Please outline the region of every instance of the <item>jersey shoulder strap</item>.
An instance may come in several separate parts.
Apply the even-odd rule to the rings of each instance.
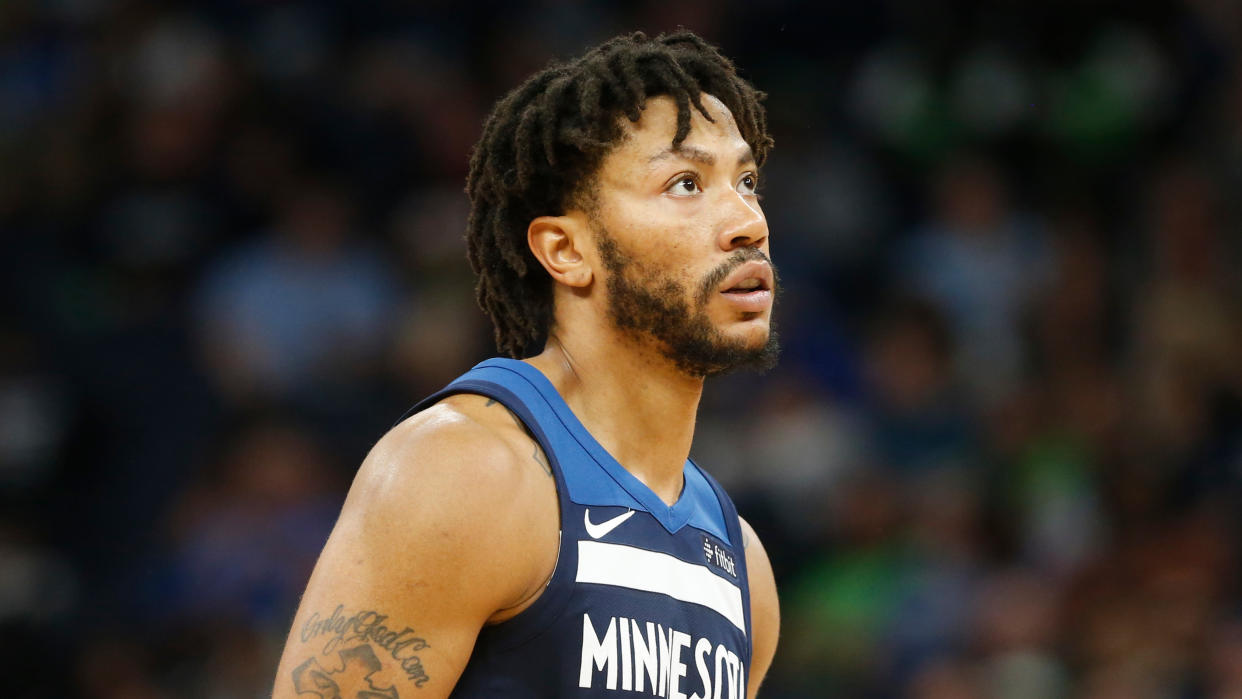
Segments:
[[[649,512],[672,534],[689,525],[706,531],[729,543],[735,542],[736,515],[729,521],[725,510],[733,508],[721,489],[688,458],[684,467],[685,484],[683,494],[675,504],[668,505],[617,461],[586,429],[543,373],[527,362],[504,358],[492,358],[480,363],[441,390],[421,401],[403,415],[402,420],[453,394],[472,393],[487,396],[503,404],[525,424],[548,456],[556,476],[558,488],[575,504],[589,506],[617,506]]]

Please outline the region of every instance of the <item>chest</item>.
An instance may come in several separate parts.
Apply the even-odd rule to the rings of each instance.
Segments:
[[[574,569],[565,612],[556,625],[564,646],[560,651],[571,664],[562,670],[579,688],[608,696],[614,691],[639,692],[661,697],[742,697],[750,651],[748,636],[748,594],[744,566],[737,565],[741,552],[711,534],[689,526],[671,534],[648,513],[619,507],[580,507],[570,505],[562,522]]]

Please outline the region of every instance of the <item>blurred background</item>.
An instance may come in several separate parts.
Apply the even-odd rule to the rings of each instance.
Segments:
[[[822,2],[595,2],[0,0],[0,633],[10,697],[266,697],[293,609],[358,463],[406,407],[493,352],[489,323],[475,305],[463,244],[466,159],[490,104],[536,69],[622,31],[691,28],[719,45],[763,91],[777,147],[765,172],[764,201],[785,286],[778,317],[786,351],[778,371],[709,382],[693,455],[726,484],[767,545],[782,590],[784,637],[764,697],[1242,698],[1242,294],[1242,3],[1228,0],[1159,3],[1055,0]]]

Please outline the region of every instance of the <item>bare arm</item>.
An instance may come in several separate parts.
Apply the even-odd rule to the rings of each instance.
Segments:
[[[535,596],[555,561],[556,493],[549,480],[495,428],[479,396],[461,396],[436,406],[397,427],[379,442],[361,467],[336,525],[313,572],[295,619],[277,672],[273,696],[278,699],[292,697],[440,698],[448,695],[469,659],[477,634],[485,624],[512,614]]]
[[[780,619],[779,602],[772,568],[765,550],[750,524],[742,518],[741,523],[750,589],[753,642],[751,666],[749,670],[747,697],[754,699],[775,655],[779,633]]]

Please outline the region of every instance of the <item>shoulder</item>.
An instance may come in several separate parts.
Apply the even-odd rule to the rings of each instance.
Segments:
[[[319,680],[329,681],[349,652],[384,673],[383,681],[412,689],[427,687],[426,696],[447,697],[469,658],[481,627],[514,614],[537,595],[556,562],[558,536],[556,487],[535,462],[523,461],[519,427],[503,412],[476,395],[451,398],[399,424],[378,441],[360,468],[338,520],[310,577],[283,654],[274,696],[289,697],[312,690]]]
[[[548,555],[547,539],[555,537],[558,526],[555,486],[541,467],[530,458],[530,441],[504,407],[481,396],[464,394],[450,397],[398,424],[376,443],[360,468],[343,508],[338,529],[358,539],[381,542],[385,550],[420,550],[478,574],[511,581],[522,590],[532,585],[527,578],[539,578],[543,559]]]
[[[486,498],[494,492],[499,495],[528,478],[521,446],[526,437],[504,406],[481,395],[462,394],[449,397],[396,425],[374,446],[361,467],[353,488],[360,497],[378,498],[415,494],[435,485],[441,499],[452,500],[457,497]],[[452,488],[448,486],[469,486],[464,488]]]
[[[755,531],[747,521],[739,516],[739,521],[742,533],[751,598],[752,640],[752,660],[748,682],[747,696],[754,697],[774,657],[779,636],[780,618],[779,603],[773,571],[767,553]]]
[[[441,402],[403,421],[388,431],[373,447],[358,470],[345,506],[347,511],[358,504],[364,504],[369,508],[434,493],[435,497],[422,503],[424,508],[436,502],[455,499],[462,494],[455,486],[469,483],[472,472],[490,471],[503,476],[515,461],[497,437],[471,417]],[[485,488],[478,495],[485,495]]]

